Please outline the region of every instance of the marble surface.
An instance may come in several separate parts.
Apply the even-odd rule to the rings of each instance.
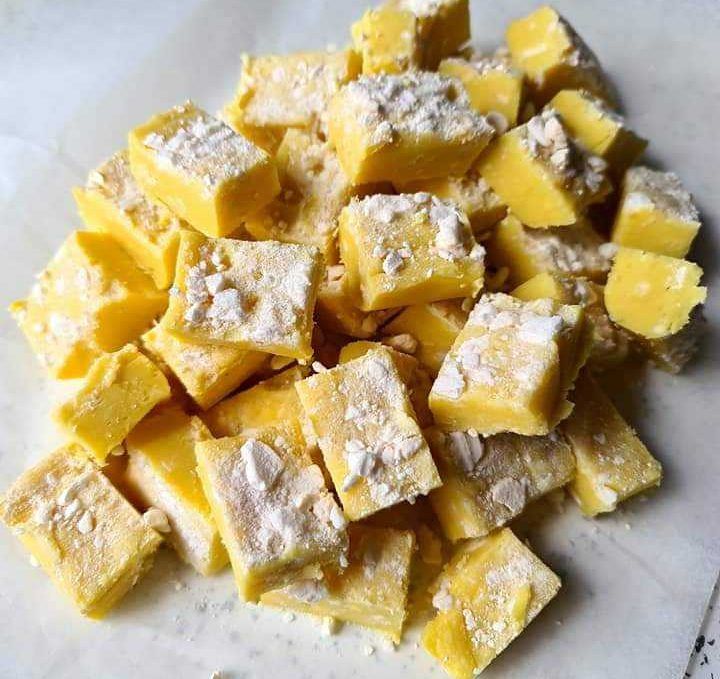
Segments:
[[[640,379],[620,405],[666,468],[664,488],[594,523],[582,519],[573,507],[545,521],[529,535],[537,553],[563,576],[564,588],[558,597],[484,676],[491,678],[556,679],[676,679],[687,670],[694,677],[720,677],[718,650],[718,605],[707,614],[705,632],[699,632],[720,563],[720,457],[717,443],[720,201],[716,186],[720,107],[720,6],[715,0],[558,0],[557,4],[594,48],[617,84],[632,125],[651,140],[649,158],[659,166],[676,170],[695,194],[706,223],[692,255],[707,269],[709,334],[696,363],[679,378],[655,372]],[[54,2],[50,0],[0,0],[0,152],[1,306],[22,295],[70,229],[79,225],[68,189],[101,160],[122,146],[126,131],[155,111],[191,97],[213,111],[231,96],[239,72],[239,52],[290,51],[345,43],[349,24],[366,3],[349,0],[216,0]],[[0,529],[0,676],[7,679],[123,677],[197,679],[219,670],[228,678],[298,677],[442,677],[440,669],[416,647],[416,631],[395,652],[368,633],[347,627],[334,637],[324,637],[315,623],[238,603],[229,573],[203,581],[164,551],[154,569],[104,623],[86,621],[69,608],[9,533]],[[8,315],[0,314],[0,489],[60,440],[47,419],[56,386],[49,384]],[[497,3],[472,1],[474,41],[487,48],[499,43],[505,22],[530,10],[535,3],[519,0]]]

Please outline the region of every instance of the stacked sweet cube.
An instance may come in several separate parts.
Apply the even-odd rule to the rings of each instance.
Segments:
[[[662,469],[600,387],[604,372],[642,357],[677,372],[692,355],[705,296],[700,267],[684,259],[701,223],[691,197],[675,174],[634,165],[647,144],[619,114],[598,60],[564,18],[546,6],[508,26],[507,45],[488,55],[471,51],[468,0],[388,0],[352,25],[352,46],[343,51],[244,57],[239,90],[218,118],[188,101],[153,117],[129,132],[128,147],[94,170],[74,193],[85,228],[70,235],[25,298],[10,307],[34,352],[53,379],[81,378],[75,394],[56,406],[55,420],[69,442],[23,474],[0,501],[1,517],[82,613],[100,618],[134,585],[163,541],[203,576],[231,566],[241,599],[364,625],[400,642],[410,617],[432,601],[432,618],[422,633],[422,645],[455,678],[479,674],[559,592],[560,579],[507,527],[536,499],[567,490],[587,516],[614,510],[619,502],[661,483]],[[606,228],[595,220],[616,202],[614,223]]]

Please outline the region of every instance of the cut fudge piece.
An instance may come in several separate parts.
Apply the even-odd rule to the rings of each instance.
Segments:
[[[547,272],[586,278],[599,282],[604,281],[610,268],[611,258],[617,248],[611,244],[604,244],[603,240],[587,220],[583,219],[574,225],[547,229],[535,229],[526,227],[521,221],[511,214],[501,221],[494,230],[492,236],[486,243],[488,260],[497,266],[503,266],[509,269],[509,282],[513,285],[518,285],[541,273]]]
[[[523,302],[504,294],[486,294],[477,302],[467,322],[444,361],[430,395],[429,404],[437,423],[445,430],[476,430],[485,435],[507,432],[529,435],[546,435],[568,414],[573,406],[565,398],[579,370],[585,362],[589,348],[589,339],[582,307],[575,305],[563,305],[549,299]]]
[[[517,637],[559,591],[561,584],[560,579],[541,561],[507,528],[483,538],[470,541],[463,545],[446,567],[438,582],[433,602],[437,610],[436,616],[424,629],[421,642],[426,651],[440,662],[446,672],[456,679],[471,679],[481,672]]]
[[[405,385],[419,426],[423,428],[429,426],[434,422],[428,406],[428,398],[432,383],[430,377],[415,357],[387,346],[387,350],[392,357],[401,379]],[[384,347],[380,342],[362,341],[357,341],[344,345],[340,351],[338,362],[340,364],[346,363],[362,356],[373,350]]]
[[[464,174],[493,136],[494,128],[470,107],[465,93],[456,81],[434,73],[416,71],[398,75],[363,76],[343,87],[330,104],[328,129],[330,141],[336,148],[340,162],[349,180],[355,184],[386,181],[405,182],[421,179]]]
[[[142,336],[143,347],[156,362],[165,364],[174,376],[178,379],[195,403],[205,411],[235,389],[269,362],[269,354],[241,349],[235,347],[195,341],[167,332],[162,326],[157,325]]]
[[[59,589],[72,600],[81,613],[93,618],[101,618],[129,591],[152,564],[153,556],[162,540],[159,534],[153,530],[76,445],[71,444],[58,449],[21,475],[0,500],[0,513],[2,519],[34,557]]]
[[[90,230],[105,232],[113,235],[134,260],[139,267],[150,274],[158,288],[165,289],[171,285],[175,274],[175,263],[179,241],[179,235],[184,224],[162,204],[150,200],[142,192],[131,172],[127,151],[121,151],[91,172],[84,187],[72,190],[81,217]]]
[[[159,403],[170,398],[170,387],[163,373],[133,345],[129,344],[116,352],[102,355],[95,360],[77,392],[68,399],[58,405],[53,412],[54,419],[69,438],[82,446],[100,463],[104,462],[108,454],[120,444],[145,415]]]
[[[574,476],[575,460],[567,443],[555,431],[546,436],[527,437],[514,434],[499,434],[485,439],[473,430],[444,433],[436,429],[425,431],[444,484],[430,493],[430,500],[446,535],[452,541],[483,536],[520,515],[531,502],[569,482]]]
[[[541,106],[562,89],[584,89],[607,100],[611,99],[610,88],[597,58],[568,22],[555,10],[548,6],[543,6],[527,16],[510,23],[506,32],[506,39],[514,64],[526,73],[531,86],[536,103]]]
[[[524,82],[524,73],[513,66],[508,56],[502,54],[474,56],[468,60],[456,57],[446,59],[439,64],[438,72],[443,75],[458,78],[467,91],[472,107],[481,114],[486,115],[500,134],[517,125],[519,115],[523,104]]]
[[[628,128],[625,118],[610,108],[605,101],[584,90],[563,90],[554,96],[548,105],[560,116],[569,134],[588,151],[604,159],[609,165],[615,176],[622,176],[625,171],[647,147],[647,140],[640,137]]]
[[[610,318],[619,325],[647,339],[656,339],[673,335],[682,329],[688,322],[690,314],[695,307],[705,301],[707,289],[698,285],[703,272],[698,265],[684,260],[628,248],[620,248],[614,259],[605,290],[605,302]]]
[[[197,442],[196,449],[198,470],[204,490],[228,553],[241,599],[256,602],[264,592],[284,586],[306,573],[324,565],[339,562],[347,550],[346,522],[345,517],[326,487],[321,469],[313,463],[305,451],[304,439],[292,435],[287,428],[256,429],[252,434]]]
[[[138,337],[167,306],[167,294],[156,289],[151,279],[139,270],[130,257],[110,234],[75,231],[65,241],[33,286],[27,298],[13,303],[10,310],[40,361],[54,378],[65,379],[83,377],[94,359],[105,351],[114,351]]]
[[[470,28],[469,5],[468,0],[387,0],[385,6],[414,13],[418,20],[418,28],[423,50],[423,67],[429,70],[434,70],[442,58],[455,54],[470,38]]]
[[[526,225],[532,227],[564,226],[576,223],[588,205],[602,201],[612,188],[606,175],[607,165],[606,161],[581,149],[569,136],[560,118],[552,109],[547,108],[526,123],[509,131],[492,143],[476,164],[476,168],[511,211]]]
[[[573,395],[576,406],[569,418],[562,424],[562,428],[570,442],[577,461],[576,477],[568,487],[584,514],[593,516],[599,513],[613,511],[618,503],[642,491],[660,484],[662,476],[662,466],[650,453],[604,393],[587,373],[578,378]]]
[[[386,5],[367,10],[360,20],[352,25],[351,32],[355,49],[362,57],[362,72],[369,75],[380,73],[397,74],[420,66],[422,58],[422,47],[418,30],[418,19],[412,12]]]
[[[399,643],[405,618],[412,557],[416,542],[412,532],[353,524],[348,528],[349,540],[349,564],[343,571],[331,566],[324,568],[320,578],[299,580],[284,588],[265,593],[260,603],[278,608],[321,616],[328,616],[341,621],[353,623],[378,631],[388,636],[395,644]]]
[[[409,306],[383,327],[383,333],[389,335],[408,334],[418,343],[414,355],[433,375],[437,374],[448,351],[465,324],[468,315],[463,309],[460,301],[449,300]]]
[[[238,229],[249,215],[270,201],[280,190],[275,164],[267,153],[231,129],[226,123],[213,117],[192,103],[188,102],[152,117],[148,122],[133,129],[129,135],[129,156],[132,172],[143,191],[165,204],[176,214],[197,229],[210,236],[225,236]]]
[[[337,261],[337,221],[341,210],[347,203],[353,192],[330,145],[311,131],[290,129],[285,135],[275,157],[282,188],[279,196],[245,222],[245,229],[257,240],[275,240],[316,246],[321,250],[327,263],[332,264]]]
[[[612,241],[620,245],[643,250],[672,257],[683,258],[687,253],[700,227],[699,214],[691,195],[684,187],[676,174],[669,172],[661,172],[645,167],[633,167],[628,170],[624,178],[622,195],[612,231]]]
[[[397,188],[406,193],[426,192],[434,195],[441,199],[455,203],[468,217],[474,233],[478,237],[499,222],[507,214],[507,208],[486,182],[472,167],[465,175],[426,179],[397,185]]]
[[[475,240],[467,217],[457,206],[426,193],[393,195],[375,195],[351,202],[340,214],[340,253],[347,270],[347,285],[361,309],[368,311],[457,297],[473,296],[482,288],[484,269],[483,262],[485,251]]]
[[[208,239],[199,234],[187,232],[182,235],[175,282],[168,310],[160,323],[165,330],[198,341],[230,345],[240,349],[254,350],[307,360],[312,356],[311,338],[315,300],[322,273],[322,259],[319,251],[314,247],[268,241],[254,242],[231,239]]]
[[[306,52],[283,55],[242,56],[242,70],[235,100],[225,108],[228,118],[241,124],[243,131],[253,137],[256,130],[281,136],[288,127],[306,128],[316,126],[324,128],[328,105],[332,97],[342,85],[356,78],[361,69],[361,58],[353,49],[334,52]]]
[[[202,488],[196,469],[195,445],[200,441],[211,439],[211,434],[198,418],[189,416],[176,406],[160,409],[147,417],[129,435],[126,442],[128,458],[125,480],[133,495],[147,508],[154,508],[163,512],[169,523],[168,540],[182,559],[203,575],[210,575],[227,565],[228,557]]]
[[[390,352],[384,348],[372,351],[359,358],[312,376],[296,384],[301,403],[313,426],[324,460],[346,514],[351,521],[358,520],[388,506],[426,494],[440,483],[436,468],[416,420],[406,389]]]

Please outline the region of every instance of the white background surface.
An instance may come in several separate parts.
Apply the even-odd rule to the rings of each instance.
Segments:
[[[692,255],[707,268],[710,328],[701,356],[682,377],[653,373],[621,405],[666,469],[665,486],[644,502],[632,501],[620,512],[593,523],[581,519],[573,508],[550,520],[532,537],[535,550],[565,578],[562,593],[484,676],[531,679],[674,679],[682,676],[720,564],[720,475],[718,374],[720,199],[717,191],[720,105],[720,3],[712,0],[636,0],[593,2],[567,0],[555,2],[592,46],[618,86],[632,125],[651,140],[650,156],[659,166],[676,170],[695,194],[706,223]],[[69,230],[79,225],[68,188],[83,181],[87,171],[123,145],[125,132],[154,112],[190,97],[214,111],[233,95],[241,52],[291,51],[346,43],[349,23],[360,15],[366,2],[249,0],[108,1],[0,0],[0,305],[22,296]],[[414,634],[394,653],[368,633],[348,628],[332,639],[320,637],[316,625],[304,618],[287,625],[279,614],[239,604],[229,574],[203,581],[164,552],[153,571],[103,624],[82,620],[57,593],[5,529],[0,534],[0,678],[203,678],[217,668],[230,677],[376,677],[441,677],[441,670],[414,645]],[[59,441],[47,419],[53,391],[9,316],[0,313],[0,489]],[[532,2],[472,0],[474,42],[489,48],[499,43],[505,22],[534,8]],[[363,656],[362,647],[370,642],[379,649],[372,657]],[[710,677],[709,664],[692,671],[694,677]]]

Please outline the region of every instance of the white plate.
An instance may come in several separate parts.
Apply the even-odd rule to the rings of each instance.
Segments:
[[[666,467],[665,485],[645,502],[631,501],[619,512],[595,522],[582,520],[574,509],[547,522],[532,541],[537,552],[565,578],[561,594],[484,676],[528,679],[629,678],[674,679],[682,675],[720,563],[720,472],[717,341],[720,316],[718,274],[720,199],[717,192],[720,106],[720,10],[714,0],[621,0],[591,3],[558,0],[557,4],[596,51],[619,88],[632,125],[651,140],[650,157],[662,167],[675,169],[695,194],[706,221],[693,255],[707,268],[709,333],[702,355],[680,378],[655,372],[622,403],[644,439]],[[0,0],[0,224],[1,231],[0,300],[3,306],[22,295],[70,229],[79,225],[69,191],[92,167],[123,145],[126,131],[156,111],[191,97],[214,111],[233,95],[241,53],[313,49],[347,42],[349,25],[366,3],[335,0],[109,1],[86,3]],[[441,677],[443,672],[409,639],[394,653],[368,633],[347,627],[333,639],[320,638],[316,625],[301,617],[288,625],[279,614],[239,604],[229,574],[203,581],[165,552],[152,572],[104,623],[85,621],[69,607],[8,532],[0,530],[0,676],[7,678],[203,678],[218,668],[231,677]],[[59,441],[47,420],[52,389],[13,322],[0,314],[0,489]],[[534,3],[517,0],[491,3],[478,0],[472,6],[475,41],[486,48],[499,43],[506,22],[533,9]],[[362,654],[367,643],[378,647],[374,656]]]

